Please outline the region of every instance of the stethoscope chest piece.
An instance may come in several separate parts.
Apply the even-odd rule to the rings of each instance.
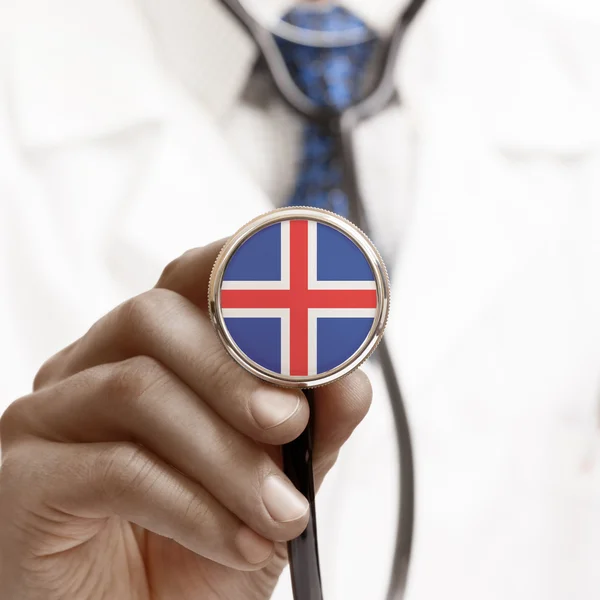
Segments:
[[[364,233],[350,222],[330,212],[314,208],[294,207],[274,210],[255,219],[243,227],[228,240],[216,260],[209,283],[209,312],[214,325],[228,352],[242,367],[263,380],[281,386],[311,388],[330,383],[357,368],[376,348],[383,334],[389,312],[389,282],[385,266],[376,248]]]

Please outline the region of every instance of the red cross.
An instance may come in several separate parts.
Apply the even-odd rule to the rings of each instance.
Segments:
[[[308,290],[308,220],[291,220],[290,225],[290,290],[221,290],[221,305],[223,309],[246,308],[290,308],[290,376],[308,376],[308,308],[377,308],[377,296],[375,290]]]

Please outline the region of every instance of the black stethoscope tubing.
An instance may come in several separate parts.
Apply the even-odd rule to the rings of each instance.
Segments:
[[[368,215],[360,190],[352,134],[360,122],[378,114],[394,102],[400,101],[395,82],[395,71],[399,52],[407,30],[427,0],[412,0],[399,16],[387,41],[379,76],[365,97],[342,112],[316,105],[296,86],[279,51],[273,33],[262,25],[247,11],[239,0],[220,0],[252,37],[258,48],[276,89],[286,103],[303,118],[330,128],[340,142],[339,150],[344,166],[344,186],[350,203],[350,220],[369,235],[372,230],[368,221]],[[377,351],[392,408],[398,443],[400,499],[396,542],[393,566],[386,600],[398,600],[403,597],[406,585],[413,538],[415,493],[413,454],[410,429],[400,385],[388,345],[384,336]],[[322,591],[318,552],[312,466],[312,423],[297,440],[283,447],[284,469],[292,481],[309,500],[311,507],[309,525],[301,536],[287,545],[295,600],[322,600]],[[312,390],[305,390],[308,400],[312,405]]]

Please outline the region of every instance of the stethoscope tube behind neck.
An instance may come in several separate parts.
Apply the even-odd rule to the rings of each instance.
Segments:
[[[301,116],[315,123],[329,124],[341,118],[341,114],[333,108],[316,105],[298,88],[290,74],[278,48],[273,33],[259,23],[244,7],[240,0],[220,0],[254,40],[259,50],[279,94],[288,105]],[[394,99],[396,92],[394,75],[398,57],[406,31],[427,0],[412,0],[397,19],[386,43],[384,63],[381,69],[381,74],[366,97],[347,110],[352,111],[354,119],[362,120],[379,113]]]
[[[271,31],[262,26],[253,16],[248,13],[239,0],[221,0],[254,40],[259,50],[279,94],[288,105],[301,116],[314,122],[326,123],[337,116],[336,112],[330,109],[316,105],[296,86],[288,70]]]

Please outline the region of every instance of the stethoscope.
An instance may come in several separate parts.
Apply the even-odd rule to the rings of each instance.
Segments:
[[[328,128],[339,142],[338,150],[344,172],[344,188],[350,203],[350,220],[369,235],[371,230],[360,190],[353,144],[353,133],[359,123],[376,115],[400,99],[395,83],[395,68],[405,32],[427,0],[412,0],[398,18],[385,44],[379,66],[379,75],[363,98],[341,112],[314,104],[296,85],[289,73],[276,42],[276,36],[304,44],[318,47],[345,46],[366,41],[363,34],[349,30],[344,36],[301,30],[281,22],[268,24],[246,9],[243,0],[220,0],[250,34],[258,48],[276,89],[284,101],[304,119]],[[407,580],[414,525],[414,470],[410,431],[401,390],[388,345],[383,337],[377,351],[392,407],[398,442],[400,495],[398,527],[393,568],[387,595],[388,600],[397,600],[403,597]],[[312,473],[312,448],[311,429],[310,425],[296,441],[283,447],[284,467],[287,475],[310,502],[311,518],[306,531],[298,538],[289,543],[288,552],[295,600],[323,600],[316,529],[315,496]],[[312,393],[307,389],[306,396],[312,402]]]

